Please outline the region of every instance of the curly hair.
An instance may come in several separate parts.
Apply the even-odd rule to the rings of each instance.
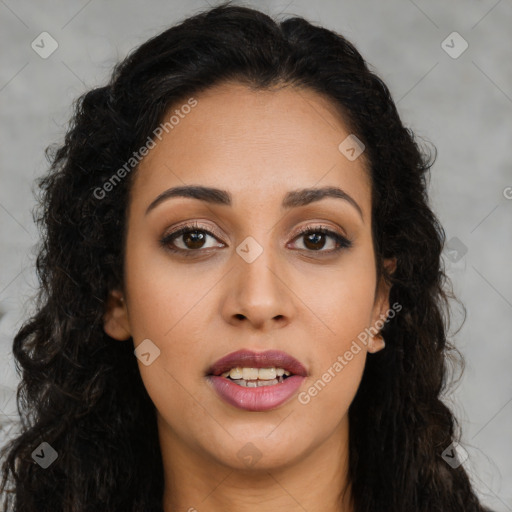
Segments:
[[[294,16],[279,23],[260,11],[226,3],[188,18],[142,44],[115,67],[108,85],[92,89],[76,100],[74,113],[62,146],[45,151],[50,162],[49,172],[38,180],[40,201],[33,217],[43,233],[35,266],[40,282],[34,314],[20,327],[12,345],[20,380],[16,398],[21,421],[19,433],[3,448],[2,490],[5,510],[13,503],[15,512],[162,511],[163,473],[154,406],[143,385],[132,346],[115,341],[102,330],[107,293],[114,288],[123,289],[124,250],[128,204],[135,169],[99,200],[97,192],[152,134],[172,104],[223,82],[236,81],[259,91],[281,84],[308,88],[327,98],[353,133],[365,144],[372,189],[372,232],[378,274],[391,284],[390,301],[402,304],[401,313],[386,323],[382,331],[388,348],[368,359],[360,386],[349,410],[349,473],[356,512],[483,512],[464,466],[450,468],[440,454],[461,436],[459,424],[441,397],[449,386],[450,362],[464,367],[461,353],[447,340],[450,320],[449,299],[455,298],[441,258],[446,234],[429,205],[427,193],[429,172],[435,158],[419,144],[412,130],[403,125],[389,91],[352,44],[341,35]],[[58,462],[43,470],[30,456],[43,441],[48,443],[58,452]],[[382,261],[396,256],[397,268],[389,275]]]

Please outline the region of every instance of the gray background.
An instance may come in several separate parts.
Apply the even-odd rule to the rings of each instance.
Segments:
[[[350,39],[390,88],[404,123],[437,147],[439,154],[432,171],[430,190],[432,207],[444,225],[452,252],[445,251],[445,261],[456,292],[467,308],[467,320],[453,339],[466,358],[467,368],[457,388],[445,397],[462,423],[463,445],[470,457],[464,464],[484,502],[498,512],[512,511],[512,371],[512,273],[510,269],[512,250],[512,130],[512,0],[458,1],[453,2],[394,0],[390,1],[320,0],[315,3],[304,0],[268,1],[236,3],[256,7],[281,19],[296,14],[337,31]],[[37,286],[34,273],[34,249],[38,235],[32,220],[34,179],[46,170],[44,147],[62,139],[71,111],[71,102],[85,90],[105,82],[113,65],[135,46],[179,20],[208,7],[206,0],[103,1],[99,0],[39,2],[0,0],[0,41],[1,45],[0,86],[1,123],[0,168],[0,313],[0,408],[3,440],[14,432],[15,407],[13,398],[18,379],[10,352],[13,334],[30,311],[30,298]],[[56,52],[43,60],[30,45],[45,30],[59,43]],[[470,46],[455,59],[445,51],[458,52],[463,48],[461,39],[446,38],[455,30]],[[454,308],[454,333],[461,320],[460,308]]]

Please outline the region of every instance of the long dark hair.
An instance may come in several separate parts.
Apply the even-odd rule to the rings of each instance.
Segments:
[[[123,287],[124,236],[130,188],[136,167],[105,194],[97,192],[122,167],[152,134],[171,105],[229,79],[258,90],[280,85],[304,86],[326,97],[348,127],[365,145],[372,185],[372,232],[378,271],[391,285],[390,304],[398,302],[403,308],[381,331],[388,346],[368,359],[361,384],[350,408],[350,476],[356,512],[478,512],[482,510],[463,465],[452,469],[440,455],[460,435],[457,421],[441,399],[447,388],[450,361],[463,362],[459,353],[448,341],[450,298],[454,298],[441,256],[446,234],[428,204],[428,174],[435,158],[420,145],[412,130],[403,126],[387,86],[371,70],[353,45],[340,35],[295,16],[278,23],[259,11],[226,3],[191,17],[142,44],[115,68],[109,84],[89,91],[76,100],[75,112],[63,145],[47,153],[52,167],[39,181],[40,197],[35,219],[43,233],[36,264],[40,283],[35,312],[14,337],[13,351],[21,378],[17,395],[21,432],[2,449],[4,507],[14,503],[16,512],[162,511],[163,471],[154,407],[143,385],[131,344],[113,341],[103,330],[102,318],[109,289]],[[57,462],[43,470],[31,454],[45,441],[58,453]],[[390,276],[382,264],[383,258],[397,257],[396,271]]]

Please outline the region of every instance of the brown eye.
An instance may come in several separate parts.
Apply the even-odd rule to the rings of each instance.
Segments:
[[[324,247],[326,240],[326,235],[322,233],[312,233],[304,236],[304,244],[308,249],[317,250],[321,249]]]
[[[323,227],[318,227],[316,228],[307,228],[301,231],[295,239],[303,239],[303,245],[309,252],[332,253],[336,252],[344,248],[348,248],[352,246],[352,242],[348,240],[343,236],[336,232]],[[323,251],[326,244],[329,239],[333,240],[330,244],[335,246]]]
[[[184,226],[176,231],[164,236],[160,241],[161,245],[173,252],[180,252],[185,253],[198,252],[202,249],[206,250],[215,247],[219,247],[219,245],[211,245],[207,248],[206,244],[209,238],[216,240],[218,238],[213,233],[195,224]],[[220,243],[220,247],[224,244]]]
[[[189,249],[200,249],[203,245],[206,239],[205,234],[201,231],[193,230],[195,231],[189,231],[182,234],[182,239],[185,246]]]

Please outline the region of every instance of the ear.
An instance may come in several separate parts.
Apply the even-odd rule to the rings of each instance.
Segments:
[[[381,326],[388,316],[389,306],[389,296],[391,285],[385,282],[384,276],[381,276],[376,295],[372,316],[372,326]],[[377,334],[368,345],[369,352],[377,352],[385,347],[385,343],[381,335]],[[384,259],[384,266],[390,274],[393,274],[396,268],[397,262],[396,257]]]
[[[131,331],[128,317],[128,313],[125,301],[121,292],[117,290],[114,290],[109,293],[106,304],[106,309],[103,318],[104,331],[113,338],[119,340],[128,340],[131,336]]]

